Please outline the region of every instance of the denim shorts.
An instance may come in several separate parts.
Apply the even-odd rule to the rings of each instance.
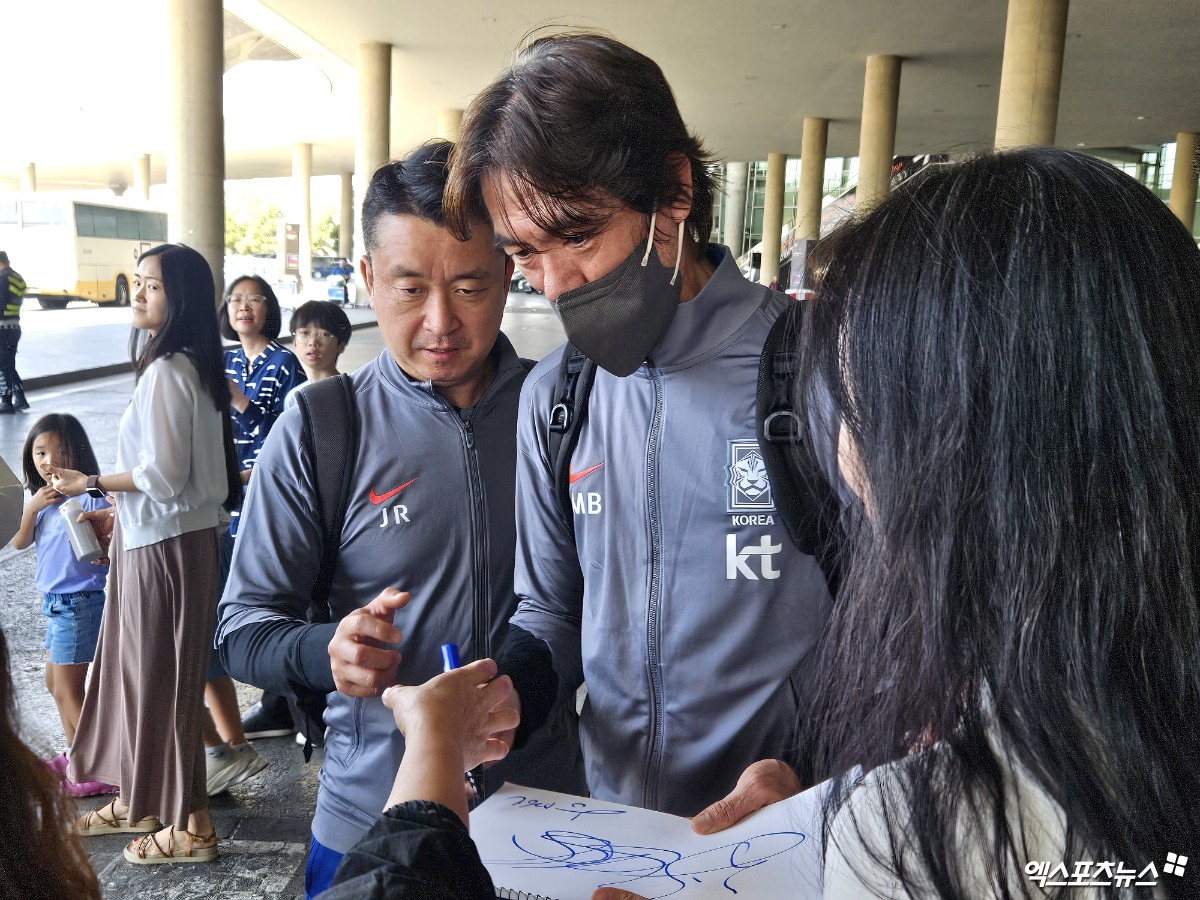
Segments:
[[[105,599],[105,591],[99,590],[65,594],[45,593],[42,610],[47,619],[46,637],[44,644],[50,662],[63,665],[90,663],[94,657]]]

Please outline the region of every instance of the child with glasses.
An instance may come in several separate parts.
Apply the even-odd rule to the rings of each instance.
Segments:
[[[351,338],[351,325],[346,313],[333,302],[316,300],[307,302],[295,309],[290,320],[290,330],[294,339],[295,353],[304,369],[310,383],[338,374],[337,363]],[[294,405],[295,399],[289,398],[286,405]]]

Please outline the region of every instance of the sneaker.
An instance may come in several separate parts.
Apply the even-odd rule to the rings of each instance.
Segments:
[[[261,702],[257,702],[243,716],[241,720],[246,740],[276,737],[286,737],[292,735],[296,730],[289,712],[285,718],[281,716],[273,716],[267,711],[263,709]]]
[[[97,781],[75,782],[64,776],[61,784],[63,792],[72,797],[83,797],[112,794],[117,793],[118,787]]]
[[[232,786],[243,782],[255,776],[268,766],[268,762],[260,757],[248,744],[244,743],[234,747],[224,747],[217,753],[206,753],[207,781],[207,794],[211,797],[224,793]]]
[[[306,744],[308,740],[305,734],[297,731],[295,739],[296,744],[302,747]],[[311,743],[314,749],[322,749],[324,745],[324,738],[323,735],[313,739]]]

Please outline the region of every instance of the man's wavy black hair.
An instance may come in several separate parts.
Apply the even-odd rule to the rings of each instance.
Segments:
[[[609,36],[581,31],[539,37],[520,52],[517,62],[476,97],[465,114],[460,139],[452,155],[446,195],[446,222],[456,236],[465,237],[482,204],[481,179],[488,174],[500,174],[534,224],[550,236],[566,239],[593,232],[621,205],[648,215],[662,205],[690,199],[689,228],[698,256],[704,254],[712,228],[715,181],[708,167],[714,160],[697,137],[688,131],[662,70],[653,60]],[[690,163],[691,183],[680,183],[675,174],[680,158]]]

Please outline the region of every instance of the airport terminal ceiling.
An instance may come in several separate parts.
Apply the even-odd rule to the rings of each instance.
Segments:
[[[856,156],[865,60],[872,53],[903,57],[896,152],[906,154],[989,147],[993,141],[1007,5],[1003,0],[494,0],[403,2],[386,0],[227,0],[225,99],[228,178],[289,175],[294,143],[313,142],[315,175],[353,167],[357,93],[354,65],[361,41],[393,43],[391,148],[396,155],[436,133],[440,108],[461,108],[504,67],[524,37],[539,27],[574,26],[605,30],[658,60],[673,86],[686,119],[720,157],[730,160],[763,159],[770,150],[798,156],[804,116],[829,118],[829,156]],[[11,131],[0,144],[0,181],[14,187],[26,163],[35,163],[39,188],[129,183],[133,158],[151,153],[153,182],[165,180],[170,39],[163,0],[64,0],[54,4],[19,3],[4,15],[8,44],[4,105]],[[1195,0],[1071,0],[1057,135],[1058,145],[1088,149],[1156,146],[1183,131],[1200,131],[1200,7]]]

